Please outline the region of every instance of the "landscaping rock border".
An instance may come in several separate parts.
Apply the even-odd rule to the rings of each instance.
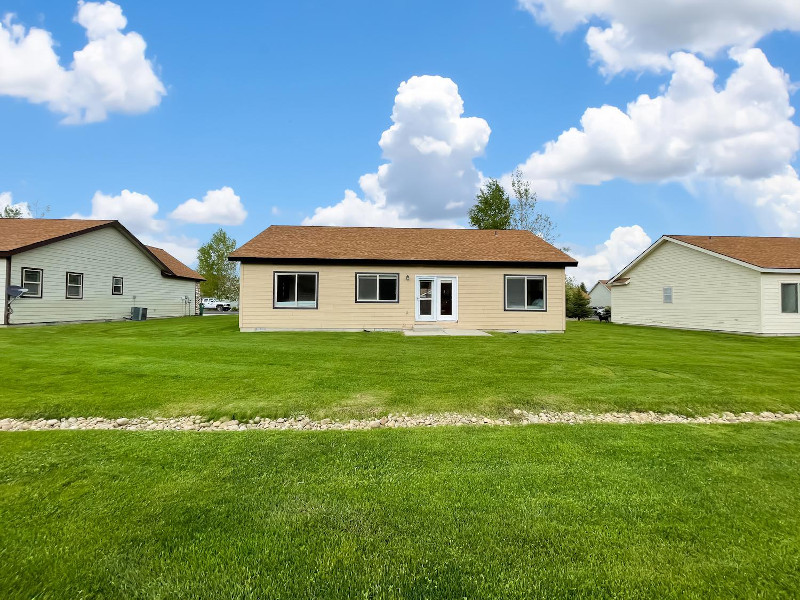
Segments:
[[[722,424],[787,421],[800,421],[800,411],[788,413],[778,412],[747,412],[735,414],[730,412],[705,416],[688,416],[669,413],[643,412],[611,412],[607,413],[543,411],[536,413],[515,409],[510,419],[448,413],[435,415],[388,415],[380,418],[343,421],[336,421],[327,418],[317,421],[312,420],[305,416],[271,419],[259,417],[243,422],[237,420],[211,421],[200,416],[192,416],[172,418],[134,418],[74,417],[58,419],[37,419],[31,420],[8,418],[0,419],[0,431],[96,430],[159,431],[217,431],[284,430],[312,431],[329,430],[368,430],[372,429],[450,426],[515,426],[542,424]]]

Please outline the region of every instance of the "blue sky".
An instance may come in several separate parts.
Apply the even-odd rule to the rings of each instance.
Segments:
[[[609,0],[604,14],[592,14],[592,2],[551,0],[328,2],[304,0],[289,3],[129,2],[99,4],[10,0],[0,5],[0,122],[5,142],[0,153],[0,203],[50,205],[50,217],[82,216],[119,218],[146,241],[168,248],[186,261],[219,225],[242,243],[272,223],[466,226],[466,211],[483,176],[506,180],[519,165],[559,228],[558,244],[567,245],[586,267],[577,274],[587,280],[610,274],[661,234],[800,235],[800,185],[797,181],[798,99],[793,80],[800,72],[800,9],[795,1],[776,0],[768,10],[746,0],[733,11],[723,1],[703,0],[700,15],[669,2],[642,15],[633,0]],[[34,47],[32,34],[48,32],[54,44]],[[651,99],[626,116],[626,106],[644,94]],[[558,138],[572,127],[575,135]]]

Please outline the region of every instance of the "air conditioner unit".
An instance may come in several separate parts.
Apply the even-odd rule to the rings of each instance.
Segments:
[[[131,307],[131,321],[143,321],[147,319],[147,307]]]

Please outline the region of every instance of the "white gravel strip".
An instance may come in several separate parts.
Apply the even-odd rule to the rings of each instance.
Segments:
[[[0,431],[93,430],[117,430],[140,431],[164,430],[175,431],[229,431],[262,430],[362,430],[372,429],[449,426],[504,426],[542,424],[580,424],[593,423],[616,424],[726,424],[760,422],[800,421],[800,411],[788,413],[779,412],[743,413],[736,414],[728,412],[693,417],[668,413],[642,412],[615,412],[605,413],[544,411],[532,414],[515,408],[513,418],[493,418],[452,413],[424,415],[388,415],[382,418],[341,421],[326,419],[315,421],[305,416],[272,419],[257,417],[244,423],[237,420],[211,421],[199,416],[151,419],[142,417],[109,419],[101,417],[74,417],[58,419],[39,419],[31,420],[7,418],[0,419]]]

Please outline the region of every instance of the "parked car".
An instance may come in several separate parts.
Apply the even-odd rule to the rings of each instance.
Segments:
[[[215,298],[202,298],[201,303],[204,309],[214,309],[218,311],[231,311],[231,305],[230,301],[226,300],[222,300]]]

